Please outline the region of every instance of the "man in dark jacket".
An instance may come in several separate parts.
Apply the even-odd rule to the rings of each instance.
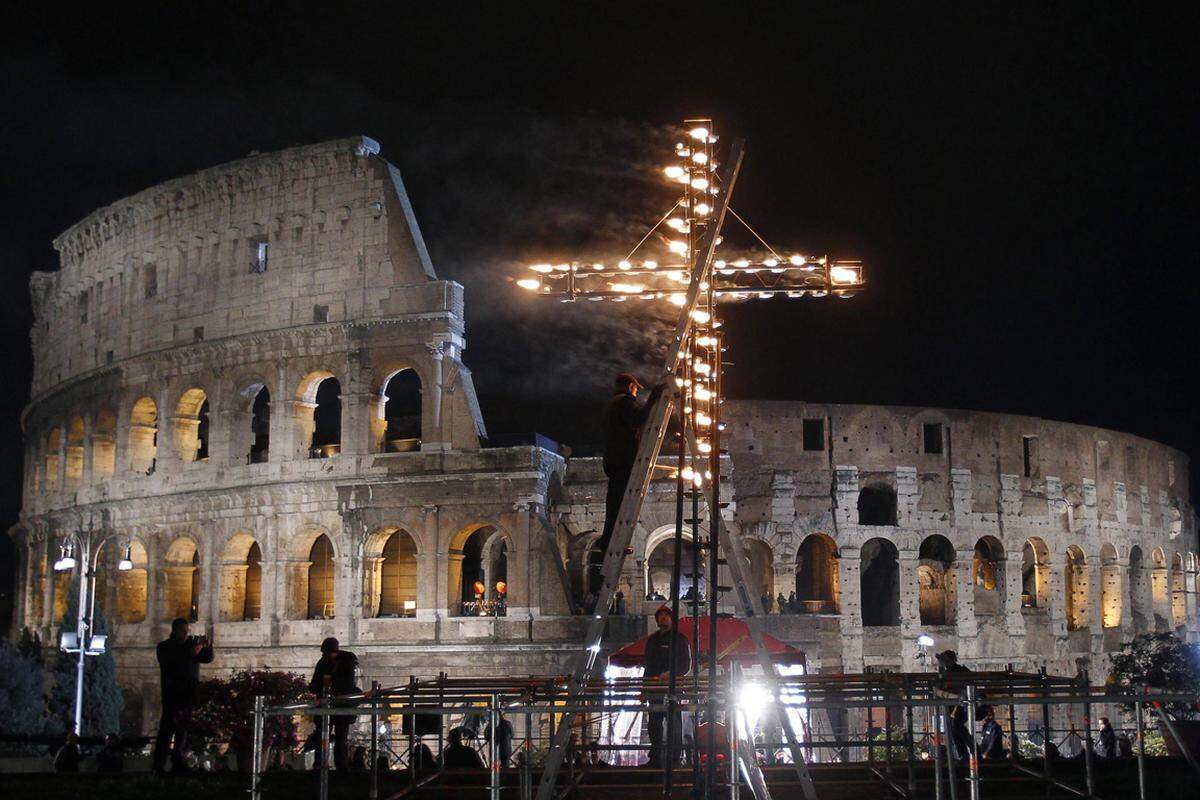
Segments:
[[[1100,725],[1099,732],[1097,754],[1104,759],[1112,759],[1117,758],[1119,754],[1117,744],[1117,739],[1116,734],[1108,718],[1102,716],[1099,720]]]
[[[359,689],[356,684],[357,656],[349,651],[341,651],[337,638],[327,637],[321,644],[321,657],[316,665],[308,689],[322,699],[328,694],[334,697],[358,693]],[[356,715],[319,716],[317,723],[318,742],[326,723],[332,718],[332,733],[334,765],[337,770],[343,772],[348,771],[348,732]],[[319,768],[325,755],[318,745],[313,765]]]
[[[661,384],[654,388],[647,403],[639,405],[636,400],[638,391],[645,386],[631,373],[621,373],[615,378],[614,393],[605,410],[604,419],[605,450],[603,464],[608,481],[606,499],[606,514],[603,532],[590,552],[598,554],[601,563],[607,550],[626,487],[630,478],[643,425],[663,389]],[[599,564],[594,563],[590,571],[590,590],[598,591],[601,577]]]
[[[450,730],[448,735],[449,743],[442,753],[441,758],[443,767],[450,769],[484,769],[485,766],[479,754],[475,749],[463,744],[463,727],[457,727]]]
[[[199,682],[199,665],[212,662],[214,655],[212,646],[205,636],[190,637],[190,625],[187,619],[181,617],[173,620],[171,636],[157,645],[156,656],[160,667],[162,711],[152,761],[154,772],[164,774],[168,748],[174,774],[190,771],[182,759],[187,747],[189,712],[193,709],[197,701],[196,693]]]
[[[687,638],[675,630],[673,615],[669,606],[663,605],[655,612],[655,620],[658,630],[647,638],[645,652],[644,680],[648,683],[659,683],[664,685],[668,682],[671,665],[671,641],[676,640],[676,669],[677,679],[690,671],[691,655]],[[658,711],[648,713],[648,733],[651,746],[648,765],[659,769],[665,763],[663,754],[667,713]],[[673,722],[674,733],[670,757],[675,757],[681,740],[681,714],[676,710]],[[665,698],[661,695],[648,698],[653,702],[660,702]]]
[[[1004,745],[1004,731],[1001,725],[995,718],[994,708],[989,705],[984,705],[979,708],[979,715],[983,718],[982,731],[982,737],[979,747],[980,756],[985,759],[992,760],[999,760],[1005,758],[1007,752]]]

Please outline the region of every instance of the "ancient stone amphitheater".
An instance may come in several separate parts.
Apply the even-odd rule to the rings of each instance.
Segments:
[[[395,684],[414,674],[543,674],[560,671],[583,626],[573,613],[588,550],[602,524],[604,487],[597,459],[567,459],[542,438],[517,446],[490,446],[464,355],[463,286],[436,277],[400,176],[371,140],[360,137],[255,156],[165,183],[98,210],[56,239],[60,268],[33,276],[35,374],[23,421],[26,434],[24,507],[12,534],[21,554],[17,621],[52,638],[66,605],[69,579],[51,570],[63,533],[90,526],[115,534],[101,554],[99,602],[108,618],[130,715],[156,718],[157,680],[153,648],[176,616],[188,617],[217,644],[216,671],[260,665],[306,672],[322,637],[333,634],[360,654],[365,678]],[[770,631],[807,651],[811,666],[824,671],[920,668],[917,635],[926,632],[976,666],[1042,666],[1073,673],[1080,658],[1096,666],[1134,632],[1173,629],[1198,637],[1196,529],[1184,454],[1131,435],[1065,423],[988,413],[792,402],[730,402],[728,518],[748,543],[752,573],[773,601]],[[627,614],[612,626],[616,638],[638,635],[669,586],[668,538],[673,527],[673,483],[654,484],[624,577]],[[135,569],[114,569],[127,545]],[[683,581],[704,590],[705,577],[687,574]]]

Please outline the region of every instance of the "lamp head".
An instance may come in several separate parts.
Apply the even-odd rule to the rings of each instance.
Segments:
[[[131,545],[126,545],[122,552],[122,556],[118,563],[117,567],[119,571],[129,571],[133,569],[133,563],[131,559]]]
[[[917,644],[922,647],[931,647],[936,643],[932,636],[922,633],[917,637]]]

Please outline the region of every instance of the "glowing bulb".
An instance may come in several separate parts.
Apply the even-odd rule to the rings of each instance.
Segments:
[[[666,223],[669,227],[675,230],[681,230],[686,224],[684,220],[680,218],[669,218]]]
[[[695,391],[695,398],[700,401],[704,402],[710,400],[712,397],[712,392],[705,388],[701,387]]]
[[[713,419],[703,412],[697,412],[695,420],[697,425],[703,427],[707,427],[711,425]]]
[[[706,216],[711,212],[711,208],[708,204],[704,203],[700,203],[696,205],[695,210],[696,214],[700,216]]]
[[[708,188],[710,182],[705,178],[695,178],[690,181],[690,184],[694,189],[701,190]]]
[[[709,347],[715,345],[716,341],[715,337],[703,336],[697,339],[697,345],[703,347]]]
[[[688,247],[686,242],[678,240],[673,240],[668,243],[668,249],[673,253],[682,255],[687,253]]]
[[[636,284],[614,283],[610,286],[614,292],[633,294],[638,294],[644,291],[645,287],[642,285]]]
[[[692,313],[693,320],[701,324],[705,324],[710,321],[712,315],[707,312],[696,308]]]
[[[601,271],[605,268],[603,264],[599,263],[594,263],[592,266],[593,269],[597,271]]]
[[[643,262],[644,268],[653,270],[657,268],[658,265],[656,261],[651,260],[647,260]]]
[[[516,282],[519,287],[524,289],[536,291],[541,288],[541,283],[538,279],[532,278],[524,278],[526,279],[521,279]]]
[[[712,447],[710,443],[702,440],[697,443],[697,448],[701,453],[708,454],[712,452]]]
[[[541,273],[548,273],[553,271],[553,266],[549,264],[535,264],[530,267],[530,269],[536,272]]]
[[[684,383],[683,379],[679,377],[676,377],[675,380],[677,387],[682,387]]]
[[[792,265],[799,266],[803,265],[805,262],[805,258],[801,255],[792,255],[789,259],[789,261]]]
[[[714,266],[718,269],[722,269],[726,267],[726,262],[723,260],[717,260],[714,262]]]
[[[769,258],[763,262],[765,266],[770,267],[774,267],[778,265],[779,261],[773,258]]]
[[[676,165],[666,166],[663,173],[669,178],[676,179],[684,175],[684,171],[683,167]]]
[[[572,271],[572,264],[562,263],[564,264],[556,264],[553,268],[558,271],[565,272]]]
[[[618,263],[618,268],[623,271],[631,269],[632,265],[629,261],[623,260]]]
[[[694,368],[697,373],[703,375],[708,375],[712,369],[710,365],[702,361],[697,360],[694,365]]]
[[[733,262],[733,266],[741,268],[749,267],[749,261],[745,259],[740,259]]]
[[[697,473],[693,475],[692,481],[695,487],[700,487],[703,485],[703,477]]]
[[[678,307],[683,307],[686,303],[686,296],[681,293],[673,293],[668,298],[669,302]]]
[[[705,141],[709,136],[709,129],[702,127],[696,127],[689,131],[689,135],[694,139],[700,141]]]
[[[840,266],[834,266],[829,269],[830,282],[836,285],[852,285],[859,282],[859,274],[856,269]]]
[[[699,164],[703,164],[707,163],[708,159],[707,155],[703,152],[697,152],[692,155],[692,162]]]

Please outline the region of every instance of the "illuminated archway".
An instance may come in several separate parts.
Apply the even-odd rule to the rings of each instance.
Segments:
[[[332,619],[335,615],[335,566],[333,546],[328,536],[321,534],[314,541],[309,552],[308,580],[307,585],[307,618],[312,619]]]
[[[839,613],[840,603],[838,555],[837,545],[832,538],[822,533],[812,533],[805,537],[797,552],[796,562],[793,613]]]

